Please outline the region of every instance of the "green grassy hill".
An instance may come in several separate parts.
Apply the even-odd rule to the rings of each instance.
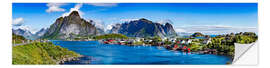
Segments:
[[[28,40],[23,37],[24,36],[17,35],[13,33],[12,34],[12,43],[19,44],[20,43],[24,43],[22,42]]]
[[[100,35],[95,37],[95,39],[128,39],[128,37],[122,34],[106,34],[104,35]]]
[[[34,42],[36,43],[26,44],[27,45],[14,46],[12,50],[12,64],[57,64],[57,62],[65,58],[72,57],[79,57],[79,54],[76,53],[65,48],[59,47],[61,46],[56,46],[51,43],[44,43]]]

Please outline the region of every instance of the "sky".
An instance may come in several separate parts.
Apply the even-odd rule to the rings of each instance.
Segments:
[[[256,32],[257,34],[258,28],[258,20],[257,3],[12,3],[12,19],[13,17],[12,27],[15,29],[20,28],[27,29],[34,33],[42,28],[47,28],[54,23],[57,18],[61,17],[66,16],[72,11],[78,11],[82,18],[86,20],[94,20],[97,27],[107,30],[111,29],[111,26],[117,23],[123,23],[128,21],[135,20],[142,18],[145,18],[154,22],[161,23],[165,22],[170,21],[174,28],[176,32],[183,32],[188,33],[201,32],[207,34],[218,34],[234,32]]]

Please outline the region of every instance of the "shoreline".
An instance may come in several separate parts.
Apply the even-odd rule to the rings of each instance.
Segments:
[[[226,65],[231,64],[233,59],[233,56],[226,55],[222,54],[215,54],[203,53],[199,53],[199,51],[190,51],[189,53],[191,54],[198,54],[205,55],[209,54],[210,55],[216,55],[229,57],[227,58],[229,59],[226,63]],[[73,61],[77,61],[81,59],[78,58],[84,57],[86,56],[81,55],[78,57],[71,57],[63,59],[58,62],[59,65],[61,65],[65,64],[65,62]],[[166,50],[171,51],[179,51],[184,53],[188,53],[188,52],[183,51],[179,50],[176,50],[168,49],[164,46],[160,46],[160,47],[164,47]],[[158,47],[158,45],[148,45],[150,46],[154,46]],[[133,45],[122,45],[125,46],[135,46]],[[137,46],[144,46],[142,45],[134,45]],[[100,43],[103,44],[105,43]]]
[[[125,46],[158,46],[163,47],[168,50],[178,51],[185,52],[185,51],[180,50],[182,49],[177,49],[173,50],[173,48],[169,48],[165,46],[159,45],[146,44],[142,45],[144,44],[140,45],[133,44],[130,44],[126,45],[122,45]],[[191,53],[196,54],[209,54],[218,55],[227,56],[231,56],[232,59],[234,57],[231,55],[227,55],[223,53],[224,54],[217,53],[219,52],[215,53],[207,53],[203,52],[206,50],[202,50],[200,51],[190,51]],[[92,41],[96,41],[103,44],[107,44],[105,43],[101,42],[97,40],[90,40]],[[74,42],[78,42],[83,40],[75,40],[76,41],[73,40]],[[60,41],[71,41],[69,40],[57,40]],[[121,45],[123,44],[119,44],[117,45]],[[109,44],[111,44],[110,42]],[[112,45],[114,45],[113,43]],[[85,41],[83,41],[83,42],[84,42]],[[201,53],[202,52],[204,53]]]
[[[206,50],[197,51],[193,51],[187,52],[189,51],[183,51],[179,49],[175,49],[175,50],[171,47],[168,48],[168,47],[160,45],[153,45],[150,44],[146,45],[122,45],[125,46],[157,46],[164,47],[166,50],[171,51],[180,51],[185,53],[196,54],[202,55],[207,54],[214,55],[225,56],[231,59],[229,60],[231,61],[226,62],[228,63],[232,63],[232,62],[234,58],[234,56],[230,55],[225,55],[227,54],[223,53],[222,54],[218,52],[205,52]],[[65,58],[57,62],[59,63],[56,64],[64,64],[64,62],[69,61],[80,60],[77,58],[83,57],[85,56],[81,55],[78,57],[73,57]],[[93,41],[97,41],[97,42],[102,44],[106,44],[107,43],[103,43],[97,40],[90,40]],[[57,40],[60,41],[71,41],[69,40]],[[81,40],[73,40],[74,42],[76,41],[80,42],[78,41],[83,41]],[[117,44],[120,45],[122,44]]]
[[[83,57],[85,56],[82,55],[77,56],[79,57],[70,57],[64,58],[56,62],[57,66],[58,65],[64,64],[66,61],[70,61],[81,60],[78,58]]]

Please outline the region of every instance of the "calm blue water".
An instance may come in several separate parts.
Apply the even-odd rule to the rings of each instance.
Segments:
[[[166,49],[162,47],[152,46],[129,46],[119,45],[103,44],[99,43],[96,41],[53,41],[54,45],[59,45],[63,47],[76,52],[82,55],[84,55],[87,57],[81,57],[79,61],[75,61],[65,62],[65,64],[225,64],[230,61],[230,58],[229,58],[225,56],[212,55],[208,54],[203,55],[195,54],[189,54],[178,51],[174,51],[166,50]]]
[[[205,37],[194,37],[197,39],[205,39]]]
[[[210,35],[210,37],[216,37],[218,35]]]
[[[194,37],[197,39],[206,39],[206,37]],[[211,38],[218,36],[216,35],[209,35],[211,37],[213,37]]]

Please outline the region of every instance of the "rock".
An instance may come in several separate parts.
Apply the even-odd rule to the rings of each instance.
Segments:
[[[36,36],[41,37],[48,31],[48,28],[43,28],[41,29],[35,33]]]
[[[81,18],[78,12],[79,11],[73,11],[69,16],[61,17],[56,20],[55,23],[52,24],[48,30],[44,35],[42,38],[49,39],[65,39],[70,38],[72,39],[78,36],[82,36],[97,35],[101,35],[99,34],[104,33],[103,31],[95,27],[96,26],[92,24],[93,20],[87,21]]]
[[[144,18],[141,18],[141,19],[128,22],[120,24],[117,24],[112,27],[112,29],[108,32],[111,33],[118,33],[123,34],[130,37],[152,37],[156,36],[163,37],[178,36],[177,35],[174,29],[173,30],[173,26],[169,23],[164,24],[166,25],[162,24],[153,22]]]
[[[35,37],[35,35],[31,33],[28,29],[23,29],[20,28],[16,29],[12,29],[12,32],[13,34],[22,36],[27,39],[34,39]]]

